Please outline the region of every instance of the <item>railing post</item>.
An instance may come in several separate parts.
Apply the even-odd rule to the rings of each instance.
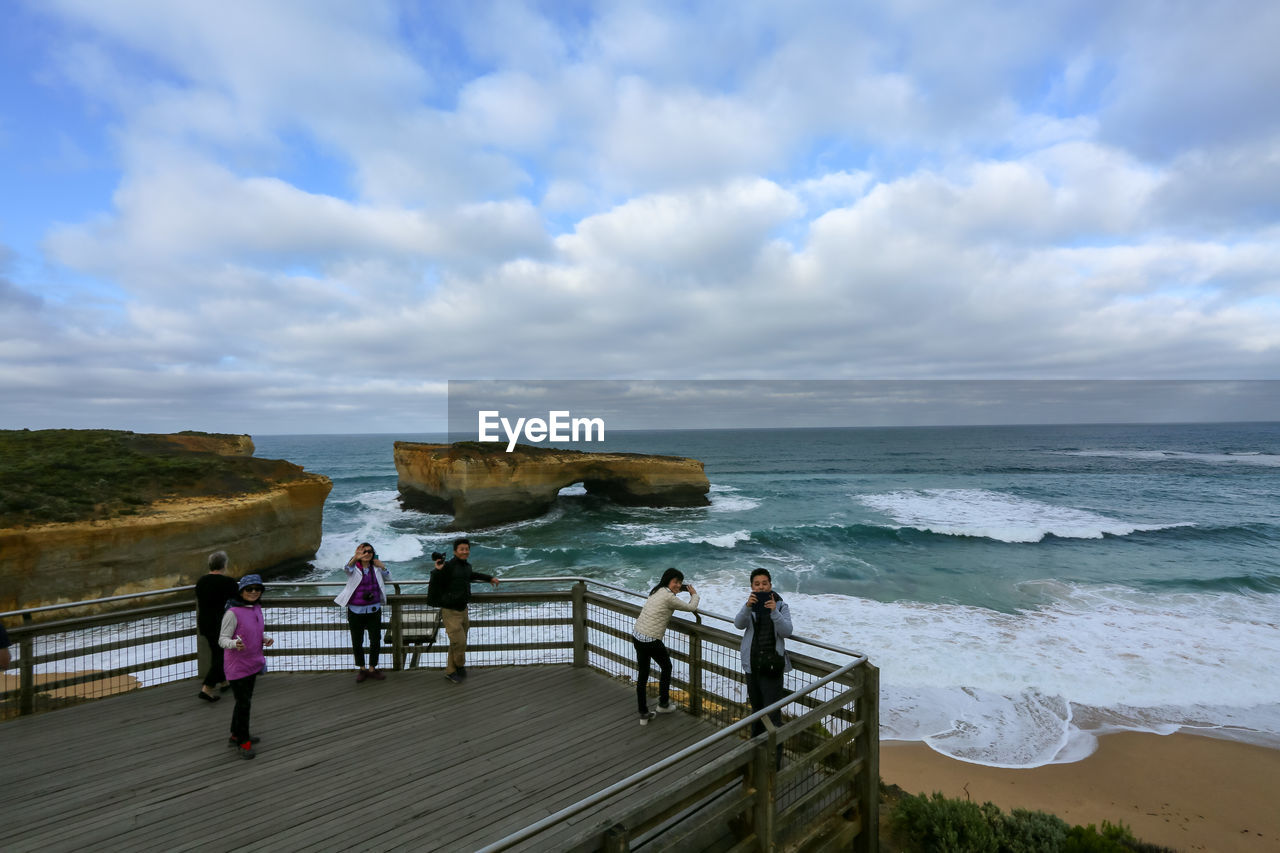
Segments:
[[[34,674],[34,639],[33,634],[25,634],[20,641],[21,658],[19,667],[20,675],[19,715],[25,715],[34,714],[34,699],[35,695]],[[30,613],[23,613],[23,626],[29,626],[34,622]]]
[[[573,643],[573,667],[578,668],[587,667],[587,633],[585,595],[586,589],[584,581],[579,581],[573,585],[571,593],[572,599]]]
[[[695,614],[696,625],[689,635],[689,675],[688,679],[689,695],[689,711],[696,716],[701,715],[703,710],[703,685],[702,681],[703,671],[702,640],[700,633],[697,629],[702,624],[700,614]]]
[[[620,824],[616,824],[606,829],[603,835],[603,843],[602,848],[605,853],[627,853],[630,849],[628,833],[625,827]]]
[[[767,716],[763,721],[768,735],[764,743],[755,747],[751,768],[751,783],[755,791],[752,807],[752,828],[760,851],[772,851],[775,847],[775,812],[776,790],[776,731]]]
[[[864,758],[863,768],[855,786],[858,793],[861,825],[854,847],[858,853],[876,853],[879,849],[878,834],[879,778],[879,670],[868,662],[863,662],[864,676],[861,695],[856,699],[858,709],[856,716],[863,725],[862,732],[857,738],[858,754]]]
[[[397,582],[393,584],[395,596],[390,603],[391,615],[390,628],[392,639],[393,671],[400,671],[404,669],[404,649],[403,630],[402,607],[399,600],[400,586]]]

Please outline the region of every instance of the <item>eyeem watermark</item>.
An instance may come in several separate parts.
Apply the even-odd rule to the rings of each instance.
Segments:
[[[480,410],[478,414],[478,441],[483,442],[497,442],[503,439],[495,432],[500,426],[507,438],[507,452],[512,452],[523,434],[523,439],[534,444],[546,441],[559,442],[598,441],[603,442],[605,437],[605,426],[602,418],[573,418],[569,411],[550,411],[547,418],[518,418],[513,425],[509,419],[501,416],[499,410]],[[593,438],[593,433],[599,437]]]

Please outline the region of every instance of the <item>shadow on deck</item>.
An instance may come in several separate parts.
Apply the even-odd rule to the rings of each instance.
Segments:
[[[636,723],[633,686],[591,671],[562,666],[477,667],[463,686],[450,685],[437,670],[390,672],[386,681],[356,684],[351,672],[271,673],[258,680],[251,727],[262,739],[256,760],[244,761],[226,744],[233,701],[229,693],[216,705],[196,700],[197,681],[181,681],[0,725],[0,849],[13,852],[97,849],[162,850],[474,850],[538,820],[714,733],[717,726],[684,713],[661,716],[643,728]],[[555,849],[604,817],[608,802],[538,839],[538,849]],[[695,768],[679,766],[648,784],[655,788]],[[722,744],[724,752],[741,741],[731,738]]]

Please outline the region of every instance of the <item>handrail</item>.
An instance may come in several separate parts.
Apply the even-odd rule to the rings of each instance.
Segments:
[[[83,601],[58,604],[5,612],[0,612],[0,618],[101,604],[105,602],[120,601],[194,590],[194,585],[183,586]],[[584,576],[546,576],[536,577],[502,578],[503,583],[579,582],[639,598],[647,598],[647,594]],[[790,640],[842,655],[850,655],[855,658],[854,663],[868,658],[865,654],[801,635],[793,635]],[[345,581],[269,581],[264,586],[274,588],[297,587],[344,587]],[[716,612],[699,609],[694,615],[709,617],[733,625],[733,618]],[[425,579],[392,580],[395,585],[426,585],[429,581]]]
[[[97,605],[102,603],[182,592],[195,589],[193,584],[179,587],[168,588],[81,601],[48,605],[11,611],[0,612],[0,618],[12,616],[23,616],[30,614],[47,611]]]
[[[802,690],[788,694],[778,701],[659,761],[603,789],[481,849],[476,853],[495,853],[527,839],[552,826],[594,806],[614,795],[665,770],[684,759],[712,746],[791,704],[799,694],[811,692],[836,680],[864,662],[867,658],[863,657],[859,660],[848,663],[819,680],[808,685]]]

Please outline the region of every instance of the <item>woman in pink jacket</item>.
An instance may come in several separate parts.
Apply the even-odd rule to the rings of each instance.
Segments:
[[[257,740],[250,733],[251,702],[257,676],[265,670],[265,648],[273,644],[273,639],[264,637],[264,619],[260,601],[265,588],[258,574],[249,574],[240,579],[238,586],[239,595],[229,602],[221,625],[219,644],[224,650],[224,669],[235,699],[235,703],[231,723],[229,745],[236,747],[241,758],[252,759],[255,755],[253,747]]]

